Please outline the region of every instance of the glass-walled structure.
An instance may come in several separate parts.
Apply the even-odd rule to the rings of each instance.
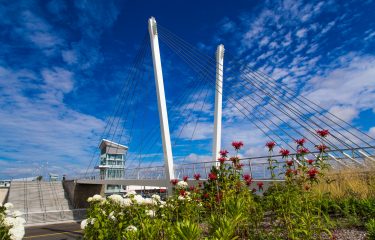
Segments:
[[[100,175],[101,179],[123,179],[125,172],[124,168],[125,166],[125,155],[129,147],[104,139],[103,139],[99,147],[101,152],[100,159],[100,164],[96,168],[100,170]],[[106,194],[118,193],[123,191],[123,187],[119,185],[106,185]]]

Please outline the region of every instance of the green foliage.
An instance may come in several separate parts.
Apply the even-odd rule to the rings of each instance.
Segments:
[[[200,229],[198,224],[190,222],[189,220],[185,220],[181,222],[179,222],[177,223],[175,229],[175,235],[176,239],[187,240],[193,240],[200,239],[200,236],[202,232],[202,230]]]
[[[5,212],[6,208],[5,207],[0,205],[0,239],[3,240],[9,240],[11,239],[9,233],[9,231],[10,227],[5,225],[4,222],[5,216],[6,216]]]
[[[369,240],[375,240],[375,219],[371,219],[366,223],[365,227],[366,226],[368,237]]]
[[[139,195],[129,197],[125,199],[117,197],[92,201],[88,213],[88,218],[84,234],[84,239],[233,239],[320,239],[324,236],[332,236],[330,231],[334,226],[334,222],[330,219],[345,218],[349,225],[356,226],[366,220],[369,233],[374,232],[375,206],[375,198],[360,199],[350,196],[340,199],[333,199],[329,193],[324,193],[314,190],[318,184],[324,183],[329,184],[325,176],[325,172],[330,166],[326,163],[327,155],[323,148],[314,161],[306,160],[303,145],[298,145],[296,159],[290,161],[287,154],[283,158],[285,162],[284,168],[285,182],[273,182],[263,196],[256,195],[249,188],[252,178],[244,173],[238,155],[238,147],[234,156],[230,158],[224,154],[221,159],[219,167],[212,167],[208,181],[200,182],[195,186],[186,181],[175,182],[174,195],[169,197],[166,202],[145,200],[139,201]],[[274,170],[279,162],[273,159],[271,149],[268,164],[272,179],[276,178]]]

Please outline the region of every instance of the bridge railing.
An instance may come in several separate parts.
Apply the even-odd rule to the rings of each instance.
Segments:
[[[326,160],[333,168],[349,167],[354,166],[364,166],[368,163],[374,163],[374,154],[366,156],[360,153],[361,149],[351,149],[331,150],[327,152],[328,156]],[[125,169],[125,173],[123,178],[118,178],[102,177],[98,175],[88,176],[84,179],[99,180],[107,179],[105,180],[130,179],[146,180],[155,179],[165,179],[165,168],[161,164],[160,166],[138,167],[137,168]],[[200,174],[202,179],[207,179],[212,167],[216,166],[216,162],[212,161],[200,162],[178,163],[174,165],[175,178],[181,179],[185,176],[187,176],[191,179],[193,179],[194,174]],[[268,160],[269,156],[263,156],[259,157],[243,158],[239,161],[243,165],[242,170],[243,174],[250,174],[255,179],[270,179],[271,177]],[[271,157],[278,162],[272,164],[277,167],[273,170],[277,179],[283,179],[285,170],[284,166],[285,162],[281,155],[275,155]],[[311,152],[304,157],[307,159],[316,159],[316,157],[319,152]],[[296,160],[296,154],[291,154],[288,158]],[[367,148],[367,152],[375,150],[374,146],[371,148]],[[295,164],[299,164],[299,162],[295,160]]]

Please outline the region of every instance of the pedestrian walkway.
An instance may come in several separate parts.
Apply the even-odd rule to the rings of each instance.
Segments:
[[[76,222],[71,222],[73,223],[68,223],[48,225],[30,227],[26,227],[25,231],[25,235],[24,239],[51,240],[71,240],[82,239],[82,231],[80,228],[80,224]]]

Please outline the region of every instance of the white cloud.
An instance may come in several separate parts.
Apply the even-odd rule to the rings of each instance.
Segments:
[[[360,111],[365,109],[374,107],[375,99],[375,57],[355,57],[348,60],[348,66],[338,68],[329,72],[324,76],[318,76],[311,79],[306,85],[302,94],[313,101],[317,102],[324,108],[328,109],[334,106],[339,105],[339,106],[343,105],[355,110],[356,111]]]
[[[1,108],[0,112],[2,136],[0,144],[3,148],[0,158],[4,159],[7,166],[0,170],[0,175],[14,176],[16,175],[23,176],[41,171],[48,166],[48,171],[71,174],[83,166],[86,167],[91,156],[92,147],[97,144],[98,131],[104,128],[104,124],[100,119],[75,111],[64,104],[61,99],[56,97],[46,98],[49,92],[56,93],[60,92],[62,96],[72,90],[73,86],[71,73],[61,68],[45,69],[42,74],[43,79],[38,82],[38,75],[29,71],[15,71],[0,67],[0,87],[2,91],[0,95]],[[66,166],[71,166],[68,173]],[[41,166],[45,166],[42,170]]]
[[[369,130],[369,135],[374,138],[375,138],[375,127],[371,127]]]
[[[296,33],[296,36],[300,38],[304,38],[306,36],[307,30],[306,28],[301,28],[303,29],[299,29]]]
[[[69,64],[73,64],[77,63],[78,59],[76,52],[73,50],[65,50],[67,51],[62,51],[62,57],[65,62]]]

